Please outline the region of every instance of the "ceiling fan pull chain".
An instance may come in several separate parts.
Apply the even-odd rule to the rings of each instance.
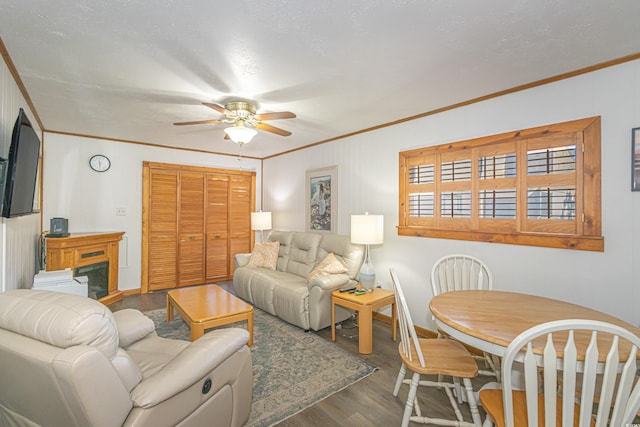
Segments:
[[[238,159],[237,159],[239,163],[239,169],[242,170],[243,170],[242,163],[242,151],[244,144],[245,143],[238,143],[239,147],[239,152]]]

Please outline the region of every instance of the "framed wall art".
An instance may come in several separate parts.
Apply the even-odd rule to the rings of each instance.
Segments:
[[[306,230],[314,232],[327,232],[336,233],[337,215],[337,190],[338,186],[337,181],[337,166],[333,166],[324,168],[309,170],[306,171],[305,188],[305,204]]]
[[[632,128],[632,191],[640,191],[640,127]]]

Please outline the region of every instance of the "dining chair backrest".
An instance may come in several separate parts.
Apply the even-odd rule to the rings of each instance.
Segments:
[[[436,261],[431,270],[431,285],[434,296],[439,295],[445,292],[478,289],[482,289],[489,290],[493,288],[493,280],[491,272],[484,262],[475,257],[468,255],[454,254],[445,256]]]
[[[399,279],[393,268],[390,270],[395,296],[397,315],[400,330],[402,351],[411,361],[413,356],[412,347],[416,353],[421,366],[424,368],[426,366],[425,361],[414,325],[404,295]]]
[[[506,426],[514,426],[514,417],[512,393],[512,375],[514,362],[524,363],[524,380],[528,425],[544,425],[538,421],[539,398],[544,398],[545,426],[554,426],[560,409],[562,414],[562,426],[591,426],[594,402],[598,402],[595,426],[623,426],[627,423],[632,423],[640,407],[640,383],[637,379],[637,361],[640,337],[619,326],[599,321],[576,319],[568,319],[549,322],[530,328],[515,338],[507,348],[502,362],[504,416]],[[575,403],[579,403],[578,423],[574,424]],[[576,342],[588,342],[588,345],[576,345]],[[544,350],[534,352],[536,346]]]
[[[450,291],[461,290],[491,290],[493,285],[491,273],[489,269],[482,261],[475,257],[467,255],[457,254],[453,254],[442,257],[434,264],[431,274],[431,283],[434,296]]]

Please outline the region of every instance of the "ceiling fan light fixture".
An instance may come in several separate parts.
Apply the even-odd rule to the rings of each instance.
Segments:
[[[225,128],[224,131],[229,137],[232,141],[238,144],[244,144],[249,143],[252,139],[258,132],[253,128],[246,127],[241,124]]]

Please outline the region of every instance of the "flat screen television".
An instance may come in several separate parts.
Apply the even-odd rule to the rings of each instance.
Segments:
[[[2,202],[2,216],[7,218],[25,215],[33,213],[35,189],[37,184],[38,168],[40,149],[40,140],[37,135],[23,109],[21,107],[13,129],[6,171],[4,191]]]

